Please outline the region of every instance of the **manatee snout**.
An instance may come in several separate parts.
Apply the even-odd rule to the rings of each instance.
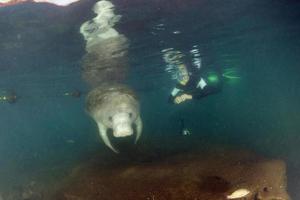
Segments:
[[[130,114],[128,113],[119,113],[112,117],[112,125],[113,133],[114,137],[124,137],[128,136],[133,135],[133,133],[132,122],[130,118]]]

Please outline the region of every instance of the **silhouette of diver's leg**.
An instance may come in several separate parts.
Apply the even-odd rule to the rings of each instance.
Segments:
[[[185,122],[183,118],[181,117],[180,116],[179,123],[179,133],[181,136],[185,128]]]

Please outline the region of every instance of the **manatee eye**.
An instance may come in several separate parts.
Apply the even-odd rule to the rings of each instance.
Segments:
[[[111,123],[112,121],[112,117],[111,116],[108,118]]]
[[[131,113],[129,113],[129,117],[132,118],[133,114]]]

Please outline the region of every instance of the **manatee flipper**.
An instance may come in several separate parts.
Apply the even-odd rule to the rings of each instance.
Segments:
[[[137,135],[136,136],[135,143],[137,143],[137,142],[140,137],[142,133],[142,125],[143,127],[142,121],[140,116],[138,116],[135,122],[136,126]]]
[[[107,134],[107,127],[106,127],[101,123],[97,123],[99,131],[99,133],[105,144],[116,153],[119,153],[119,151],[117,150],[112,146]]]

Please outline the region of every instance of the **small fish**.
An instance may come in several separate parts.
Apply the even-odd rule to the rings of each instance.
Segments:
[[[181,32],[177,30],[172,32],[174,33],[172,34],[180,34]]]
[[[242,188],[243,189],[239,189],[235,191],[229,195],[227,195],[227,199],[236,199],[241,198],[247,196],[250,192],[249,190]]]

